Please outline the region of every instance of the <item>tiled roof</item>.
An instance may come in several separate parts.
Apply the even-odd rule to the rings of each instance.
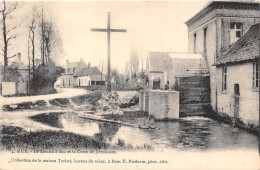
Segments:
[[[214,65],[221,65],[230,64],[239,63],[252,60],[259,58],[259,50],[260,36],[260,32],[259,28],[260,24],[256,24],[252,26],[251,27],[248,31],[247,31],[243,37],[242,37],[236,42],[219,58]]]
[[[165,61],[170,59],[170,58],[167,52],[149,52],[148,58],[149,66],[149,71],[152,72],[163,72],[164,70],[165,63],[164,65],[164,63]]]
[[[183,77],[200,76],[205,76],[209,74],[209,72],[206,61],[205,60],[201,54],[201,57],[195,58],[194,58],[191,56],[187,58],[182,58],[178,57],[176,58],[172,58],[173,65],[173,69],[174,77]]]

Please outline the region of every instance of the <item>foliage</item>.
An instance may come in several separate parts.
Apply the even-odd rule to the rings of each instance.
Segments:
[[[42,64],[37,67],[35,71],[35,75],[32,80],[31,89],[33,94],[42,94],[53,93],[54,91],[54,90],[53,86],[58,77],[64,72],[64,68],[60,67],[58,67],[52,62],[50,61],[46,64]]]

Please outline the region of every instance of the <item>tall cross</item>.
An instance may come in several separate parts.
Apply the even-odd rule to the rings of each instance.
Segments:
[[[127,30],[125,29],[111,29],[110,26],[110,12],[108,12],[107,21],[107,29],[96,28],[92,28],[91,31],[98,32],[107,32],[107,66],[108,72],[107,79],[108,83],[107,85],[107,89],[110,93],[111,89],[111,79],[110,66],[111,68],[110,59],[110,33],[113,32],[127,32]]]

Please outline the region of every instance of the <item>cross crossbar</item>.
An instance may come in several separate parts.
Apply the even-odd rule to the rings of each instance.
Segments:
[[[125,29],[108,29],[96,28],[92,28],[91,31],[96,32],[109,32],[107,31],[114,32],[127,32],[127,30]]]

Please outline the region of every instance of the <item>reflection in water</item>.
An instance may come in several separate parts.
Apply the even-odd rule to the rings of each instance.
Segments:
[[[47,113],[49,114],[43,113],[45,114],[41,114],[29,117],[31,119],[35,121],[40,122],[44,124],[46,124],[50,126],[59,128],[63,128],[63,126],[61,122],[61,119],[59,118],[60,114],[64,114],[62,113]]]
[[[153,126],[157,127],[160,129],[147,130],[112,124],[94,121],[78,117],[77,114],[71,113],[66,113],[62,114],[59,114],[55,116],[53,114],[37,115],[33,120],[48,124],[51,126],[62,128],[63,130],[89,136],[97,135],[112,143],[117,143],[119,138],[127,144],[132,144],[132,146],[142,146],[145,144],[149,144],[156,148],[173,148],[182,150],[183,149],[197,149],[201,150],[208,149],[218,149],[253,148],[257,149],[258,145],[258,138],[255,136],[246,132],[228,125],[220,123],[210,119],[201,117],[194,117],[182,118],[177,121],[167,122],[155,122]],[[38,119],[40,115],[41,119]]]
[[[107,123],[101,123],[101,122],[97,125],[99,125],[100,133],[101,134],[103,138],[107,139],[108,142],[111,142],[112,140],[112,139],[119,129],[120,127],[121,129],[120,125],[113,124]]]
[[[134,128],[126,126],[122,126],[115,135],[112,140],[112,143],[117,143],[119,138],[125,142],[125,144],[132,144],[132,146],[144,146],[144,144],[151,144],[150,140],[149,139],[149,134],[142,130],[137,128]]]
[[[100,133],[99,125],[90,121],[86,121],[86,120],[79,117],[75,114],[71,113],[65,113],[61,115],[60,114],[60,118],[63,125],[63,129],[66,131],[68,131],[80,134],[89,136],[93,136],[97,133]]]
[[[209,124],[212,123],[211,120],[197,121],[198,120],[184,121],[186,120],[182,121],[182,119],[179,123],[180,129],[178,137],[178,142],[180,147],[187,148],[199,147],[200,148],[208,147],[209,143],[209,137],[212,133],[209,128]]]

